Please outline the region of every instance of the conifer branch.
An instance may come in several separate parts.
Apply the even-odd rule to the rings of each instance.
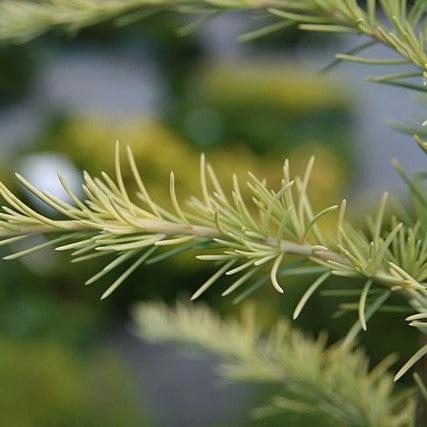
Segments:
[[[73,250],[72,255],[93,254],[119,255],[131,252],[139,255],[148,248],[203,243],[216,252],[197,256],[202,260],[217,262],[223,265],[231,262],[242,264],[224,273],[225,278],[255,267],[271,266],[271,282],[278,288],[277,275],[289,257],[294,256],[320,265],[335,275],[370,279],[390,289],[424,298],[427,273],[427,244],[422,244],[419,226],[409,228],[395,222],[391,231],[383,235],[383,224],[386,196],[382,199],[376,218],[370,222],[371,238],[345,223],[345,200],[341,204],[337,223],[336,242],[327,241],[317,225],[322,217],[337,209],[337,204],[314,214],[307,192],[314,159],[310,160],[304,176],[291,179],[289,161],[284,162],[282,182],[278,191],[268,188],[267,183],[250,173],[247,185],[253,194],[251,207],[242,198],[238,180],[234,177],[231,198],[226,195],[212,168],[202,156],[200,164],[200,177],[202,198],[191,197],[186,208],[179,206],[174,179],[170,183],[171,203],[175,210],[171,212],[153,201],[138,171],[131,150],[127,149],[128,160],[139,190],[131,200],[121,178],[120,145],[116,144],[116,182],[103,172],[102,178],[92,177],[85,171],[82,188],[87,200],[82,201],[73,193],[61,175],[59,179],[73,205],[36,188],[24,178],[16,173],[17,178],[24,187],[57,212],[61,219],[49,217],[36,211],[13,194],[4,184],[0,183],[0,193],[7,203],[0,215],[0,233],[3,237],[2,244],[9,244],[33,234],[59,235],[62,243],[55,249],[60,251]],[[7,255],[7,259],[16,258],[29,252]]]
[[[222,295],[237,294],[236,301],[240,301],[268,281],[279,293],[287,292],[281,276],[292,274],[317,276],[302,298],[295,311],[294,317],[298,316],[315,290],[326,283],[330,275],[367,280],[371,284],[359,292],[359,320],[347,337],[349,344],[360,329],[366,329],[366,323],[375,311],[379,309],[391,292],[398,292],[406,298],[409,307],[421,316],[414,322],[410,317],[410,325],[427,332],[427,240],[418,223],[413,227],[405,226],[393,219],[390,231],[385,232],[384,218],[387,195],[382,198],[376,216],[368,221],[369,234],[353,228],[345,220],[346,201],[341,202],[338,212],[335,238],[325,238],[319,226],[319,220],[339,208],[336,204],[315,214],[308,197],[309,183],[315,159],[310,160],[304,175],[291,178],[289,161],[284,161],[281,186],[277,191],[269,188],[266,182],[250,173],[247,184],[252,194],[252,202],[249,206],[243,198],[238,179],[234,175],[231,195],[227,196],[212,168],[201,156],[200,167],[201,198],[192,196],[185,207],[179,203],[173,172],[170,181],[171,211],[157,204],[151,197],[140,175],[131,151],[127,147],[127,158],[138,188],[136,195],[129,195],[123,181],[119,146],[117,142],[115,158],[115,181],[104,172],[99,179],[84,172],[82,189],[86,199],[81,201],[71,190],[60,174],[59,180],[72,203],[66,202],[35,187],[19,174],[15,176],[25,188],[55,211],[59,217],[47,216],[34,209],[12,193],[4,184],[0,182],[0,194],[6,202],[0,213],[0,246],[13,244],[35,234],[43,234],[49,239],[39,245],[7,255],[3,259],[12,260],[48,247],[70,252],[74,263],[100,257],[110,257],[105,267],[86,281],[88,286],[111,274],[118,266],[127,265],[127,269],[113,281],[100,298],[106,298],[114,291],[141,265],[154,263],[188,250],[205,250],[196,258],[218,265],[218,270],[193,294],[192,299],[198,298],[220,279],[229,283]],[[254,276],[261,276],[259,280],[252,282]],[[413,366],[410,360],[406,367]]]
[[[254,275],[268,270],[268,279],[278,291],[286,290],[280,276],[294,272],[318,275],[297,307],[296,314],[300,313],[310,296],[331,274],[351,278],[363,278],[369,283],[358,296],[358,321],[349,333],[347,342],[361,329],[365,329],[367,320],[385,301],[391,292],[400,292],[420,318],[409,323],[426,334],[427,304],[426,290],[427,268],[427,240],[418,223],[412,227],[395,221],[387,233],[383,223],[386,196],[381,203],[377,215],[369,224],[369,234],[354,229],[344,221],[345,201],[341,202],[335,239],[325,239],[318,226],[319,220],[339,207],[334,205],[318,213],[313,212],[307,193],[312,166],[310,161],[305,176],[291,180],[288,161],[284,165],[282,185],[278,191],[271,190],[264,181],[250,174],[248,185],[253,195],[253,206],[249,207],[242,198],[238,180],[234,178],[231,199],[226,196],[211,166],[201,161],[201,199],[193,197],[184,209],[180,204],[176,192],[174,174],[170,179],[171,211],[158,205],[152,200],[136,168],[132,154],[128,149],[128,160],[139,189],[136,198],[128,195],[121,176],[119,153],[116,149],[116,183],[105,173],[99,179],[84,172],[83,190],[87,200],[81,201],[71,191],[61,176],[60,180],[73,205],[37,189],[18,174],[17,179],[30,191],[55,210],[62,218],[50,218],[32,209],[0,183],[0,192],[7,204],[0,215],[1,245],[11,244],[34,234],[52,235],[52,239],[37,246],[9,255],[5,259],[14,259],[51,245],[58,250],[71,250],[74,262],[110,255],[114,260],[86,282],[93,283],[124,263],[131,263],[126,271],[119,276],[102,296],[107,297],[140,265],[154,263],[183,251],[202,247],[215,250],[215,254],[204,254],[197,258],[220,264],[219,269],[192,297],[198,297],[223,276],[236,278],[222,294],[229,295],[247,285]],[[131,22],[146,10],[173,10],[186,13],[205,12],[209,15],[236,9],[262,9],[278,19],[275,24],[244,37],[248,39],[296,24],[303,30],[339,33],[354,33],[366,36],[371,40],[349,52],[337,56],[337,60],[380,65],[413,64],[417,71],[375,76],[372,81],[422,91],[427,89],[411,79],[420,77],[420,83],[427,79],[426,32],[427,19],[425,1],[417,0],[410,5],[404,0],[369,0],[363,8],[354,0],[274,0],[241,2],[236,0],[171,2],[160,0],[0,0],[0,40],[7,42],[23,42],[58,27],[73,31],[102,21],[119,18],[121,23]],[[396,60],[357,56],[359,52],[371,46],[373,42],[385,44],[401,58]],[[417,201],[427,208],[427,202],[417,186],[397,167]],[[265,283],[264,277],[250,285],[235,299],[240,301]],[[404,367],[400,374],[409,369],[424,352],[424,347]],[[427,143],[416,136],[417,144],[424,150]],[[382,24],[377,15],[380,8],[387,22]],[[303,266],[293,264],[289,257],[296,257]],[[165,246],[178,247],[157,254]]]
[[[277,19],[276,23],[241,37],[246,40],[286,28],[293,24],[306,31],[342,33],[355,33],[369,37],[372,41],[382,43],[389,47],[402,58],[398,64],[415,64],[424,80],[427,75],[427,57],[425,52],[426,36],[424,31],[426,24],[426,8],[424,0],[416,0],[410,7],[405,0],[369,0],[365,6],[360,6],[356,1],[342,0],[250,0],[246,1],[230,0],[196,0],[172,2],[168,0],[43,0],[39,1],[25,0],[1,0],[0,5],[0,39],[9,42],[23,42],[58,27],[72,32],[102,21],[114,19],[122,25],[133,22],[148,15],[150,11],[175,11],[183,13],[204,15],[208,18],[232,10],[263,10]],[[337,56],[339,60],[389,65],[396,60],[360,57],[346,54]],[[385,80],[397,84],[407,75],[396,75]],[[383,23],[379,17],[379,10],[386,16],[387,24]],[[188,25],[182,33],[188,33]],[[189,25],[190,29],[199,25]]]
[[[292,329],[287,321],[279,319],[267,333],[250,307],[246,307],[240,319],[223,320],[204,305],[191,305],[179,303],[172,309],[161,303],[141,303],[134,310],[135,331],[141,338],[158,343],[172,342],[206,351],[219,357],[222,364],[219,373],[227,382],[264,383],[274,386],[277,391],[266,393],[262,406],[254,411],[254,416],[263,417],[293,412],[314,415],[331,425],[400,427],[409,426],[413,417],[413,401],[411,395],[395,394],[392,389],[392,380],[386,371],[394,362],[394,357],[388,357],[369,373],[368,362],[362,352],[338,344],[327,348],[324,337],[313,340]]]

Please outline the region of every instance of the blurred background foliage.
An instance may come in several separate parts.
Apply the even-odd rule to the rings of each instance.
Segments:
[[[296,47],[302,44],[323,48],[331,41],[327,38],[290,32],[252,43],[250,52],[243,57],[231,58],[205,40],[209,35],[178,38],[173,31],[178,25],[175,17],[164,15],[122,29],[99,25],[84,31],[73,40],[45,37],[26,46],[0,49],[0,114],[45,96],[36,83],[43,76],[46,59],[99,51],[111,57],[111,65],[122,48],[133,60],[154,62],[163,85],[160,109],[154,114],[139,111],[115,117],[94,111],[59,105],[42,108],[37,118],[37,131],[20,140],[1,141],[0,177],[13,187],[9,171],[16,169],[42,185],[50,186],[56,170],[65,168],[72,184],[79,182],[78,169],[94,173],[113,170],[113,142],[118,139],[132,148],[143,175],[154,197],[162,203],[168,200],[167,188],[170,170],[174,168],[180,195],[198,194],[198,157],[204,151],[225,184],[235,171],[243,181],[249,169],[273,183],[278,182],[284,157],[290,157],[294,172],[302,171],[311,153],[317,158],[311,189],[315,207],[323,208],[322,202],[337,200],[358,174],[358,157],[353,146],[354,99],[341,83],[314,74],[291,57]],[[95,260],[78,266],[71,265],[59,254],[44,252],[31,255],[22,262],[0,262],[0,424],[10,426],[83,426],[188,425],[161,422],[164,407],[141,404],[150,388],[140,384],[131,362],[117,352],[120,341],[115,335],[127,335],[129,307],[139,300],[158,298],[173,301],[177,296],[191,292],[212,273],[201,263],[188,262],[190,253],[166,264],[157,264],[136,272],[112,298],[99,303],[100,288],[80,286],[98,267]],[[297,325],[315,334],[324,329],[329,330],[331,343],[342,336],[355,319],[352,314],[333,319],[337,301],[317,295]],[[268,286],[254,295],[267,322],[273,322],[279,313],[289,316],[305,287],[306,278],[288,278],[286,298],[279,298]],[[377,332],[386,328],[403,329],[403,323],[393,315],[376,317],[371,330],[363,338],[375,363],[393,349],[392,338],[383,333],[379,346]],[[222,312],[236,310],[229,299],[221,299],[215,290],[204,298]],[[232,425],[250,426],[244,407],[233,415]],[[416,338],[404,329],[401,346],[411,354]],[[229,421],[213,417],[207,425],[231,425]],[[252,391],[252,401],[264,393],[261,389]],[[292,416],[288,425],[299,425],[300,418]],[[269,425],[283,425],[282,420],[268,420]],[[334,279],[335,288],[340,288],[339,279]],[[124,174],[131,187],[130,174]],[[145,390],[142,397],[136,388]]]
[[[0,74],[0,101],[3,106],[23,99],[25,95],[31,88],[34,76],[34,72],[28,72],[29,69],[35,71],[36,63],[36,59],[30,48],[23,46],[18,47],[3,47],[0,51],[0,62],[6,66],[1,67]]]
[[[0,392],[0,423],[11,427],[30,426],[87,426],[148,425],[149,421],[142,408],[138,404],[130,373],[123,367],[119,357],[110,350],[100,350],[84,363],[74,353],[74,349],[60,343],[49,341],[45,342],[37,341],[18,342],[8,339],[3,339],[0,344],[0,373],[2,377],[2,388]]]

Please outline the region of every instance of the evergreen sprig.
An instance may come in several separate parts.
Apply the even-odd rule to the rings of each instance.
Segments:
[[[118,25],[125,25],[160,11],[176,11],[192,16],[202,16],[179,30],[180,35],[186,34],[200,27],[206,20],[231,10],[251,10],[262,11],[273,17],[276,22],[241,36],[241,40],[249,40],[296,24],[301,30],[334,33],[353,33],[366,36],[370,39],[349,52],[337,55],[337,61],[347,61],[380,65],[414,65],[416,70],[387,74],[370,78],[377,82],[423,90],[422,82],[414,83],[407,80],[414,78],[427,79],[427,57],[425,52],[426,36],[425,30],[427,21],[426,4],[424,0],[415,0],[412,5],[408,5],[407,0],[368,0],[363,7],[355,0],[250,0],[246,1],[230,0],[189,0],[174,2],[165,0],[3,0],[0,3],[0,40],[8,42],[23,42],[56,28],[63,28],[72,32],[103,21],[113,19]],[[373,58],[358,56],[358,53],[376,43],[381,43],[392,49],[400,58]],[[385,24],[379,15],[383,15],[387,18]]]
[[[261,417],[291,413],[315,416],[318,423],[334,426],[339,425],[351,426],[400,427],[411,425],[413,402],[406,393],[396,394],[392,388],[392,379],[386,372],[395,360],[390,356],[369,372],[367,360],[362,352],[337,344],[326,348],[325,336],[312,340],[290,327],[288,322],[280,319],[266,332],[251,307],[246,307],[240,319],[223,320],[210,309],[201,304],[193,305],[178,303],[175,309],[157,303],[141,303],[134,310],[135,332],[143,338],[157,343],[172,342],[206,351],[219,357],[222,363],[219,373],[226,381],[267,384],[274,387],[265,393],[263,405],[252,413],[256,416]]]
[[[197,298],[220,278],[232,278],[224,295],[244,289],[235,301],[241,300],[266,282],[264,276],[248,285],[251,279],[267,270],[269,279],[276,290],[284,292],[278,278],[287,274],[311,274],[317,276],[294,311],[297,317],[311,295],[332,275],[366,279],[366,284],[358,295],[356,307],[359,319],[347,336],[348,343],[360,329],[365,329],[368,318],[384,304],[390,294],[396,292],[402,294],[415,314],[408,318],[409,323],[426,334],[427,304],[426,292],[427,264],[427,244],[423,216],[416,225],[403,224],[393,219],[390,230],[383,224],[387,196],[382,199],[376,217],[368,222],[368,233],[355,229],[345,222],[345,201],[314,214],[307,193],[313,161],[309,163],[305,176],[291,179],[288,161],[284,164],[282,185],[277,191],[269,188],[266,182],[250,174],[248,185],[253,195],[250,208],[242,198],[238,180],[234,177],[231,197],[226,195],[212,169],[202,157],[200,171],[202,198],[193,197],[185,209],[181,206],[176,195],[174,174],[170,178],[171,211],[161,207],[152,200],[138,172],[131,152],[126,153],[139,190],[136,197],[129,197],[122,179],[118,147],[116,153],[116,182],[103,172],[99,178],[84,174],[83,190],[87,199],[81,202],[60,176],[60,181],[74,204],[67,203],[36,188],[18,174],[17,179],[28,189],[60,214],[64,219],[50,218],[27,205],[1,184],[0,193],[8,204],[0,215],[0,230],[4,238],[1,244],[8,244],[38,233],[53,235],[51,239],[38,246],[9,255],[7,259],[16,258],[49,246],[72,251],[73,263],[108,255],[114,259],[101,271],[87,281],[90,285],[126,262],[128,267],[112,284],[102,296],[109,296],[139,265],[153,263],[190,249],[205,247],[215,252],[198,257],[217,264],[219,269],[192,297]],[[371,79],[377,82],[422,91],[427,90],[423,85],[427,77],[427,60],[425,51],[427,18],[425,0],[416,0],[410,4],[405,0],[368,0],[363,7],[355,0],[284,0],[250,1],[222,0],[173,2],[160,0],[1,0],[0,5],[0,41],[24,42],[56,27],[74,31],[104,20],[117,19],[121,25],[157,10],[172,10],[188,13],[204,13],[209,17],[230,10],[255,9],[265,11],[278,21],[243,37],[248,39],[293,25],[308,31],[362,34],[369,40],[346,54],[337,55],[337,60],[382,65],[402,64],[415,66],[414,71],[381,75]],[[399,59],[361,57],[356,55],[374,43],[383,43],[399,55]],[[339,210],[336,237],[326,240],[318,226],[318,221],[333,210]],[[397,166],[417,202],[425,211],[427,206],[420,188]],[[395,378],[398,378],[427,353],[427,344],[408,361]],[[416,136],[417,144],[426,152],[427,143]],[[163,245],[173,247],[165,252],[159,252]],[[385,23],[380,16],[379,11],[385,16]]]
[[[201,197],[192,196],[184,207],[179,201],[176,193],[174,172],[170,174],[169,190],[172,209],[159,206],[151,197],[139,173],[131,150],[127,148],[128,162],[138,188],[137,195],[129,195],[123,182],[120,155],[120,146],[117,142],[115,160],[115,181],[104,172],[98,177],[93,177],[84,171],[82,189],[87,199],[81,200],[73,193],[63,177],[59,174],[59,180],[72,203],[66,202],[35,187],[19,174],[15,175],[23,186],[56,212],[61,218],[47,216],[35,210],[12,193],[4,184],[0,182],[0,194],[7,203],[0,215],[0,233],[3,237],[0,245],[8,245],[36,234],[43,234],[50,239],[41,244],[7,255],[5,259],[15,259],[52,245],[58,251],[70,251],[74,263],[100,257],[108,257],[109,261],[104,268],[86,281],[88,285],[96,282],[122,265],[127,265],[126,270],[115,279],[101,297],[106,298],[142,264],[152,264],[182,252],[198,248],[204,250],[197,258],[217,265],[217,271],[193,294],[192,299],[196,299],[222,278],[228,284],[222,295],[239,294],[234,301],[240,301],[265,283],[266,276],[277,291],[283,294],[285,286],[280,277],[287,274],[312,275],[317,277],[301,299],[295,310],[294,317],[298,316],[312,294],[332,275],[367,280],[358,300],[359,319],[347,337],[349,343],[359,329],[366,329],[366,321],[386,300],[393,291],[404,296],[417,317],[409,319],[411,325],[426,332],[427,306],[427,240],[418,223],[412,227],[393,220],[389,231],[385,231],[384,219],[387,195],[382,198],[377,214],[368,221],[369,234],[354,228],[345,221],[346,201],[314,213],[307,193],[315,158],[310,159],[304,175],[291,178],[289,162],[284,161],[281,186],[276,190],[269,188],[266,181],[250,173],[247,184],[252,194],[251,206],[244,201],[237,176],[233,176],[233,189],[228,196],[216,176],[213,168],[201,156],[200,167]],[[338,209],[335,237],[326,239],[318,224],[321,218]],[[397,376],[407,371],[427,350],[426,345]]]

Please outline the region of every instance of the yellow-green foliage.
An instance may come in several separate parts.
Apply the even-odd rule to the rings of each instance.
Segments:
[[[109,426],[147,426],[142,409],[137,404],[131,379],[117,356],[109,351],[100,352],[86,365],[66,347],[46,342],[31,342],[21,343],[0,339],[0,375],[1,379],[0,396],[0,425],[10,427],[59,427],[80,426],[84,427]]]
[[[262,180],[252,177],[253,201],[258,207],[260,222],[254,221],[243,200],[236,179],[233,196],[234,206],[230,205],[215,177],[211,172],[213,192],[208,190],[206,162],[201,158],[201,174],[202,200],[194,200],[193,207],[197,214],[190,213],[187,218],[179,206],[175,192],[174,174],[170,178],[170,192],[174,213],[167,211],[151,201],[138,174],[134,173],[143,194],[144,207],[137,206],[130,201],[121,176],[120,167],[116,168],[117,184],[104,174],[103,181],[86,174],[85,190],[90,200],[83,203],[73,196],[78,208],[49,197],[18,176],[22,184],[65,217],[61,220],[52,219],[35,212],[5,187],[1,185],[1,191],[8,204],[4,209],[2,226],[6,244],[25,238],[28,233],[56,231],[62,235],[48,244],[56,245],[70,239],[84,238],[56,248],[66,250],[82,247],[98,256],[100,250],[116,254],[115,265],[138,253],[138,259],[104,292],[104,298],[115,290],[136,268],[147,260],[159,246],[178,244],[208,237],[220,248],[217,255],[204,255],[202,259],[209,261],[220,261],[221,267],[193,296],[198,297],[222,275],[231,275],[245,268],[269,263],[271,283],[280,291],[284,291],[277,282],[279,268],[291,253],[321,264],[326,271],[309,287],[295,310],[296,315],[329,274],[351,278],[365,277],[366,282],[356,304],[359,320],[348,336],[353,339],[360,328],[366,329],[366,322],[394,291],[403,295],[416,314],[407,318],[412,326],[426,333],[426,312],[427,240],[418,223],[408,225],[394,220],[390,229],[384,224],[385,196],[381,202],[377,215],[368,222],[369,234],[355,229],[344,221],[346,201],[341,202],[335,239],[331,244],[318,234],[317,223],[319,218],[335,209],[336,204],[314,216],[306,191],[312,163],[308,166],[306,175],[291,181],[287,163],[284,168],[283,186],[278,194]],[[364,3],[353,0],[276,0],[239,2],[225,0],[220,2],[204,1],[182,1],[180,11],[193,12],[206,11],[208,17],[231,9],[263,9],[277,19],[271,26],[257,31],[256,36],[295,25],[304,30],[331,33],[357,33],[370,39],[348,52],[337,56],[337,60],[380,65],[405,65],[403,72],[377,75],[370,80],[385,84],[423,91],[427,78],[426,27],[427,20],[425,0],[368,0]],[[285,335],[279,328],[277,342],[273,330],[272,337],[254,356],[265,356],[271,345],[285,361],[289,354],[285,349],[295,350],[295,357],[287,360],[290,365],[302,369],[296,374],[307,374],[309,386],[295,389],[304,399],[327,387],[328,394],[320,393],[325,413],[350,425],[389,426],[399,423],[399,418],[383,410],[389,386],[381,368],[363,382],[362,375],[367,375],[366,364],[358,363],[353,365],[356,381],[347,383],[349,370],[344,361],[332,358],[320,363],[328,352],[317,353],[312,347],[306,354],[301,339],[294,347],[280,341]],[[0,38],[7,41],[25,41],[56,27],[74,31],[103,20],[123,17],[126,13],[137,12],[142,8],[158,7],[175,11],[179,2],[128,0],[124,2],[93,0],[67,0],[13,1],[0,1]],[[389,48],[398,56],[393,58],[364,57],[355,55],[377,43]],[[426,211],[427,203],[425,196],[397,165],[399,171],[409,186],[414,197]],[[427,343],[398,371],[397,379],[427,354]],[[305,403],[280,397],[273,402],[277,406],[307,409]],[[257,269],[252,269],[227,289],[228,294],[241,285]],[[380,285],[380,297],[367,302],[373,285]],[[346,405],[346,401],[355,399],[364,408],[361,413]],[[206,324],[202,338],[212,338],[218,330],[215,320],[212,334]],[[7,257],[15,258],[47,246],[40,245]],[[368,380],[381,382],[378,395],[373,395],[375,387]],[[187,171],[189,162],[177,168],[174,157],[174,169]],[[427,142],[416,138],[420,147],[426,152]],[[236,329],[220,326],[218,331],[227,333]],[[270,234],[272,218],[276,220],[278,226]],[[246,262],[230,270],[233,262]],[[191,328],[202,325],[198,321],[190,323]],[[254,353],[244,347],[245,357]],[[121,163],[118,149],[115,163]],[[92,281],[105,274],[103,269]],[[334,398],[340,401],[336,406],[331,404]],[[291,188],[295,184],[296,202]],[[135,164],[129,150],[129,162]],[[288,368],[278,373],[290,374]],[[306,239],[311,234],[316,235],[313,240]],[[154,152],[159,156],[159,143]],[[252,333],[249,343],[256,341]]]
[[[262,408],[257,415],[280,415],[297,412],[303,420],[307,415],[315,415],[311,425],[375,427],[410,426],[413,400],[398,400],[392,393],[392,378],[385,373],[391,359],[386,360],[370,372],[367,359],[361,351],[352,351],[340,345],[325,348],[325,337],[313,340],[292,329],[287,321],[281,320],[267,333],[260,324],[260,320],[250,308],[244,311],[241,319],[222,319],[206,306],[199,305],[178,304],[175,309],[170,309],[163,304],[143,303],[135,308],[134,317],[139,335],[144,338],[156,342],[173,342],[197,348],[219,356],[222,362],[220,373],[226,379],[235,382],[248,382],[274,385],[276,389],[266,389]]]
[[[217,103],[238,104],[245,103],[249,105],[252,103],[273,105],[294,113],[308,113],[321,108],[340,107],[347,106],[348,100],[346,93],[337,83],[328,78],[315,75],[306,69],[285,63],[275,64],[270,61],[265,63],[261,62],[254,63],[249,61],[241,62],[234,61],[226,63],[210,63],[202,72],[198,82],[201,92]]]
[[[182,198],[199,192],[198,172],[197,165],[200,154],[198,150],[181,139],[175,132],[156,121],[145,119],[129,119],[112,121],[93,114],[82,117],[77,117],[67,121],[52,135],[47,143],[50,149],[54,149],[64,153],[76,162],[79,167],[92,171],[102,171],[111,172],[114,166],[114,143],[116,139],[131,147],[138,165],[141,165],[141,174],[149,186],[154,199],[161,203],[170,203],[163,190],[169,181],[169,172],[173,169],[177,178],[177,191]],[[315,142],[307,147],[294,147],[291,153],[285,155],[293,159],[293,172],[302,174],[306,166],[307,151],[315,155],[317,167],[312,176],[311,189],[314,206],[318,206],[325,199],[336,199],[346,183],[346,173],[336,152]],[[274,186],[279,187],[281,177],[278,171],[284,159],[276,156],[260,157],[245,146],[239,145],[234,147],[215,148],[208,150],[209,160],[214,164],[219,180],[227,187],[233,173],[245,180],[248,170],[265,179]],[[132,187],[134,183],[129,169],[123,169],[124,181]],[[250,194],[246,188],[242,187],[243,196]]]

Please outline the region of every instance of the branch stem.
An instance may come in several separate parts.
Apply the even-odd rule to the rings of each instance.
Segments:
[[[215,228],[184,223],[177,223],[169,221],[159,220],[139,219],[134,227],[129,229],[129,234],[133,233],[156,234],[163,234],[167,237],[178,237],[189,236],[215,238],[226,238],[223,232]],[[55,222],[55,226],[46,224],[30,225],[22,225],[12,230],[4,229],[0,234],[1,237],[6,238],[22,235],[29,235],[84,231],[100,232],[106,224],[93,224],[87,221],[71,220],[59,220]],[[285,254],[306,257],[311,257],[316,263],[316,260],[327,262],[331,261],[350,266],[352,265],[347,258],[341,254],[325,248],[323,249],[305,242],[297,242],[289,240],[282,240],[279,246],[281,252]],[[390,287],[396,284],[394,279],[389,274],[379,271],[371,278]],[[276,246],[277,245],[272,238],[267,238],[263,243]],[[122,226],[122,224],[113,223],[106,223],[112,226]]]

